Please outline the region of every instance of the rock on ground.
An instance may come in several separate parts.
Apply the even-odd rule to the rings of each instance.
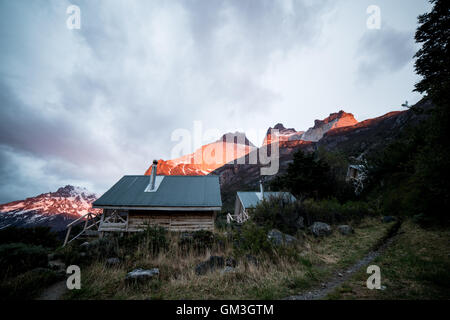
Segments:
[[[246,260],[248,264],[252,264],[256,266],[258,266],[258,259],[252,255],[248,254],[246,256]]]
[[[303,229],[304,227],[304,217],[300,216],[296,221],[296,227],[299,229]]]
[[[211,256],[209,259],[197,265],[195,269],[195,273],[198,275],[203,275],[207,273],[209,271],[211,271],[215,269],[222,268],[225,266],[225,261],[224,257],[220,256]]]
[[[130,281],[138,281],[149,280],[160,275],[158,274],[160,273],[158,268],[154,268],[152,269],[146,269],[148,270],[142,269],[136,269],[132,271],[127,274],[125,280]]]
[[[268,240],[272,242],[273,244],[277,246],[286,245],[290,245],[294,244],[298,242],[298,239],[294,237],[287,234],[285,234],[276,229],[271,229],[273,230],[269,231],[267,236]]]
[[[382,222],[385,223],[387,223],[392,222],[396,220],[395,217],[391,216],[383,216],[382,218]]]
[[[331,235],[332,231],[330,226],[328,224],[321,222],[315,222],[309,228],[313,235],[319,237],[323,236],[327,236]]]
[[[347,235],[352,234],[354,233],[354,229],[351,226],[347,225],[342,225],[338,226],[338,231],[343,235]]]
[[[221,274],[231,273],[235,272],[235,268],[234,268],[230,266],[226,266],[221,272]]]
[[[114,258],[108,258],[106,261],[106,265],[109,266],[115,266],[119,264],[120,263],[120,259],[118,258],[112,257]]]
[[[237,264],[237,262],[234,258],[230,257],[228,257],[227,259],[226,257],[225,264],[225,265],[230,267],[235,268]]]

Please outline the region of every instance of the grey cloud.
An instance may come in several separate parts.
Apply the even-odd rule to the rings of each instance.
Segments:
[[[302,1],[293,1],[291,9],[284,7],[288,1],[148,1],[134,2],[109,1],[53,1],[43,3],[1,2],[1,16],[2,27],[0,72],[0,115],[2,122],[0,129],[0,202],[51,190],[63,183],[87,183],[100,193],[123,174],[142,174],[152,159],[170,156],[170,137],[173,130],[179,128],[191,128],[193,120],[200,119],[213,126],[221,123],[229,115],[247,114],[249,110],[264,110],[281,98],[257,81],[266,69],[273,52],[284,52],[310,44],[320,31],[322,13],[330,8],[329,1],[316,1],[307,5]],[[81,30],[66,30],[65,25],[65,9],[71,2],[81,7]]]
[[[412,60],[415,52],[414,43],[414,33],[407,31],[399,31],[387,26],[377,30],[367,30],[359,42],[356,54],[356,57],[359,62],[357,72],[358,80],[364,83],[371,83],[379,75],[383,73],[387,73],[399,71]]]

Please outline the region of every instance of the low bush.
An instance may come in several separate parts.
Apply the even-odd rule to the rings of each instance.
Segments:
[[[4,277],[13,276],[38,267],[46,267],[48,264],[47,250],[40,246],[29,245],[22,243],[12,243],[8,244],[0,245],[0,268]]]
[[[196,254],[204,254],[208,250],[217,249],[219,250],[224,248],[225,243],[225,239],[217,234],[215,234],[210,231],[204,230],[193,232],[188,232],[182,233],[179,237],[178,244],[187,255],[192,252]]]
[[[298,228],[297,220],[302,216],[302,210],[301,203],[297,201],[292,202],[289,198],[282,196],[277,197],[270,197],[259,203],[251,213],[252,219],[255,223],[268,229],[276,228],[285,233],[291,234],[295,234]]]
[[[361,201],[349,201],[343,204],[335,199],[330,199],[318,200],[310,199],[292,202],[282,197],[272,197],[259,203],[251,213],[251,218],[255,223],[268,229],[277,229],[288,234],[295,235],[298,230],[302,225],[300,220],[302,217],[304,226],[308,226],[317,221],[333,224],[351,221],[356,223],[364,217],[377,214],[378,210],[369,203]]]
[[[241,255],[250,253],[256,255],[264,253],[268,253],[272,252],[273,248],[271,242],[267,239],[268,228],[259,226],[252,221],[248,221],[239,229],[234,230],[233,235],[233,245],[235,250],[238,255],[241,254]]]
[[[166,249],[168,245],[167,230],[161,227],[155,226],[149,226],[146,230],[142,232],[138,232],[130,236],[126,237],[119,238],[118,246],[128,248],[135,248],[138,246],[142,246],[149,250],[153,255],[157,254],[162,250]]]
[[[216,216],[215,223],[215,227],[220,230],[222,230],[226,229],[228,225],[227,222],[227,212],[223,211],[225,212],[221,212]]]
[[[26,272],[16,277],[10,278],[0,283],[0,300],[29,300],[35,298],[43,289],[64,278],[64,276],[52,270],[43,268],[38,268]]]
[[[366,202],[358,201],[350,201],[343,204],[339,203],[336,199],[329,199],[316,201],[309,199],[302,202],[302,210],[305,219],[305,223],[309,225],[317,221],[333,224],[336,223],[341,223],[351,221],[357,222],[369,215],[377,214],[377,210]]]
[[[62,243],[58,238],[58,234],[54,232],[53,233],[49,227],[19,228],[13,227],[9,227],[0,230],[0,244],[17,243],[22,243],[34,245],[40,245],[47,248],[55,248]]]

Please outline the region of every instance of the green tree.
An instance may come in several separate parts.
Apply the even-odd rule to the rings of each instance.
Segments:
[[[294,154],[293,162],[289,164],[286,174],[274,180],[271,185],[274,189],[285,189],[290,191],[298,198],[322,198],[332,195],[333,188],[333,184],[330,166],[323,160],[317,157],[315,153],[305,153],[300,150]]]
[[[421,197],[420,201],[424,205],[424,213],[448,220],[447,212],[450,204],[450,182],[448,178],[450,174],[450,144],[448,140],[450,136],[450,43],[450,1],[442,0],[431,0],[433,7],[431,12],[419,16],[419,25],[415,37],[416,41],[422,44],[422,48],[414,55],[417,59],[415,65],[416,72],[423,77],[416,85],[415,91],[426,94],[432,100],[435,107],[423,133],[425,138],[425,144],[417,156],[416,171],[416,179],[421,182]]]

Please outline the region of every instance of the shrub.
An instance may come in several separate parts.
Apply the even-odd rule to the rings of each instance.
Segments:
[[[0,230],[0,244],[17,243],[22,243],[36,245],[40,245],[44,247],[51,248],[55,248],[62,243],[58,238],[57,233],[51,231],[49,227],[20,228],[15,227],[9,227]]]
[[[325,222],[330,224],[346,222],[351,220],[358,221],[365,216],[376,213],[376,210],[370,206],[367,202],[357,201],[351,201],[341,204],[335,199],[329,199],[317,201],[316,201],[310,199],[303,201],[302,206],[306,224],[309,225],[317,221]]]
[[[80,265],[82,260],[83,260],[81,256],[81,251],[79,247],[79,244],[72,244],[72,243],[62,248],[58,248],[55,253],[55,257],[62,260],[66,265],[71,265],[73,264]]]
[[[241,229],[235,230],[233,234],[233,244],[238,254],[250,253],[257,255],[263,253],[270,253],[272,250],[272,246],[271,242],[267,238],[268,229],[257,225],[250,220],[243,225]]]
[[[16,277],[3,281],[0,285],[0,300],[27,300],[35,298],[43,289],[56,282],[63,279],[64,276],[52,270],[42,268],[38,268],[24,273]]]
[[[13,243],[9,244],[0,245],[0,268],[2,271],[4,277],[16,275],[34,268],[41,267],[46,267],[48,264],[47,250],[40,246],[29,245],[22,243]]]
[[[133,235],[126,237],[120,238],[118,243],[121,247],[130,248],[141,246],[145,247],[147,249],[154,255],[167,248],[168,244],[167,236],[167,232],[164,228],[156,226],[149,226],[146,230],[142,232],[138,232]]]
[[[270,197],[259,203],[251,213],[252,219],[256,224],[263,226],[268,229],[276,228],[285,233],[291,234],[295,234],[298,228],[297,223],[298,218],[301,216],[302,212],[301,206],[299,201],[292,202],[289,198],[282,196],[277,197]]]
[[[228,224],[227,225],[227,220],[226,215],[227,217],[227,212],[223,211],[225,212],[221,212],[216,216],[215,223],[215,227],[220,230],[223,230],[227,228]]]
[[[225,248],[225,239],[215,234],[210,231],[204,230],[193,232],[186,232],[181,234],[179,240],[178,244],[182,249],[184,253],[188,254],[192,250],[198,254],[204,254],[207,249],[217,249],[219,250]]]

